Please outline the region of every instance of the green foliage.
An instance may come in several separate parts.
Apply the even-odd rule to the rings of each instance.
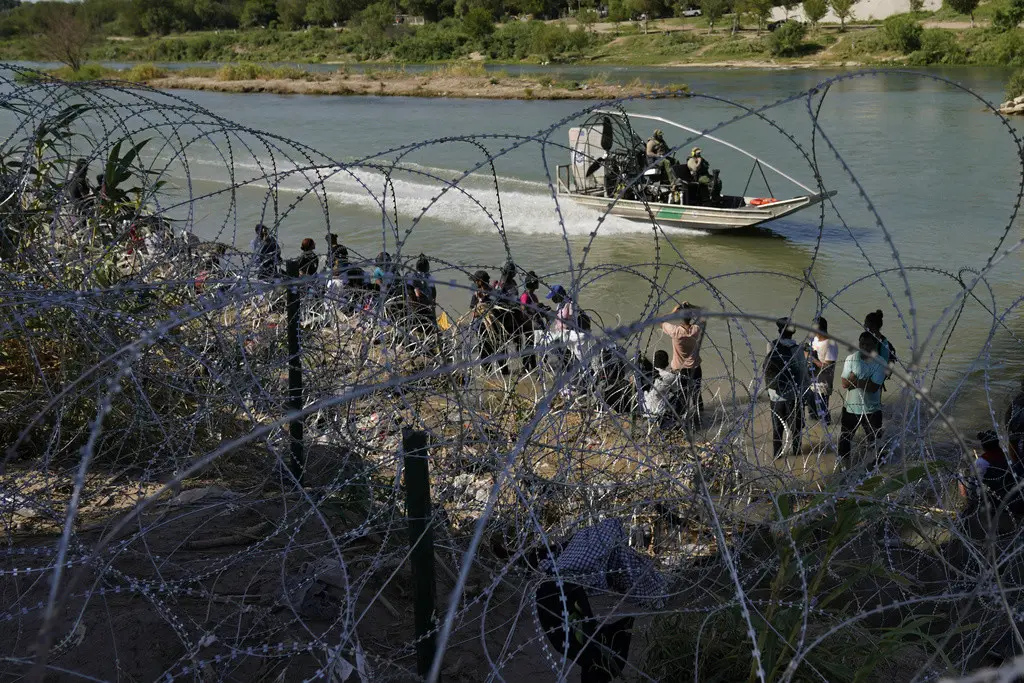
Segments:
[[[972,24],[973,26],[973,14],[979,3],[979,0],[943,0],[948,6],[959,14],[968,15],[971,17]]]
[[[152,64],[138,64],[119,76],[124,80],[137,83],[142,83],[165,77],[169,74],[167,70]]]
[[[884,20],[882,30],[892,48],[904,54],[909,54],[921,48],[922,26],[912,16],[904,14],[890,16]]]
[[[829,5],[841,22],[841,31],[845,30],[845,21],[852,16],[852,9],[857,0],[829,0]]]
[[[1024,20],[1024,0],[1011,0],[1005,9],[1000,8],[996,10],[992,19],[992,26],[996,31],[1003,32],[1007,32],[1016,29],[1020,22]]]
[[[482,7],[474,7],[469,10],[463,19],[463,25],[467,34],[474,40],[481,41],[493,33],[495,29],[493,17],[490,11]]]
[[[342,20],[342,8],[340,0],[308,0],[304,17],[306,23],[322,27],[331,26],[336,22]]]
[[[804,0],[802,5],[805,15],[812,26],[817,26],[818,22],[827,14],[828,8],[828,0]]]
[[[756,19],[759,33],[763,29],[770,17],[773,6],[773,0],[744,0],[743,4],[746,11]]]
[[[266,26],[277,20],[278,13],[275,0],[247,0],[242,9],[239,20],[241,25],[245,27],[251,27]]]
[[[305,16],[307,9],[307,0],[277,0],[277,17],[279,26],[287,30],[295,30],[301,28],[305,25]]]
[[[1024,33],[1019,28],[1003,33],[994,33],[990,40],[986,40],[970,46],[970,56],[973,63],[1019,66],[1024,66]]]
[[[473,41],[464,28],[464,24],[454,19],[446,19],[441,22],[420,27],[407,38],[397,43],[393,49],[393,56],[403,62],[429,62],[450,60],[462,57],[469,53]]]
[[[487,40],[487,52],[491,58],[501,60],[521,60],[533,55],[539,56],[549,61],[556,60],[568,55],[580,52],[600,39],[581,28],[570,29],[564,24],[548,24],[536,21],[529,22],[510,22],[497,29]]]
[[[792,21],[787,21],[777,28],[769,37],[768,44],[770,53],[775,56],[794,56],[800,53],[807,30],[806,26],[800,23]]]
[[[98,64],[92,63],[86,63],[76,70],[66,66],[52,71],[51,75],[58,79],[70,82],[84,82],[113,79],[117,77],[117,72],[113,70],[105,68]]]
[[[1006,88],[1006,96],[1009,101],[1024,94],[1024,69],[1019,69],[1013,73],[1008,82]]]
[[[887,498],[927,477],[927,467],[917,466],[865,480],[851,495],[836,502],[835,491],[800,500],[793,494],[778,496],[773,522],[732,542],[739,573],[756,566],[756,582],[745,587],[748,596],[756,596],[757,608],[743,612],[733,600],[711,596],[707,613],[688,611],[656,617],[648,630],[648,644],[640,669],[658,681],[700,680],[715,683],[764,680],[819,681],[850,683],[882,679],[880,667],[928,640],[927,627],[936,616],[908,614],[896,625],[874,625],[862,620],[850,620],[866,594],[874,594],[878,584],[898,585],[906,581],[884,561],[872,562],[852,549],[858,545],[870,548],[882,524],[914,526],[922,512],[912,511],[890,514]],[[830,634],[809,650],[793,647],[805,633]],[[760,673],[751,653],[755,646],[760,653]]]
[[[581,26],[588,29],[599,21],[599,16],[597,10],[587,7],[583,7],[577,11],[576,16],[577,23]]]
[[[713,32],[716,22],[723,17],[728,8],[728,4],[727,0],[702,0],[700,5],[702,14],[709,24],[709,33]]]
[[[939,29],[927,29],[922,32],[920,40],[920,48],[911,55],[910,62],[917,65],[938,64],[964,64],[967,60],[966,50],[957,42],[955,35],[947,31]]]

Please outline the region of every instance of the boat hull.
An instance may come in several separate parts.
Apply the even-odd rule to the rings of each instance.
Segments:
[[[745,206],[738,208],[724,208],[656,203],[610,198],[601,196],[562,192],[560,196],[569,198],[581,205],[629,219],[656,223],[664,228],[711,231],[727,231],[754,227],[791,214],[820,202],[827,197],[833,196],[835,191],[802,196],[758,206]]]

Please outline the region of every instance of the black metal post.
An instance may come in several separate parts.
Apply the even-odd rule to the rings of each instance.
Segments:
[[[301,483],[305,464],[303,437],[304,425],[304,418],[299,414],[303,408],[303,383],[299,334],[301,298],[298,285],[295,281],[298,277],[298,260],[288,260],[286,264],[286,271],[289,281],[286,288],[286,301],[288,360],[288,409],[296,414],[289,424],[291,453],[289,468],[294,477]]]
[[[408,522],[411,547],[410,561],[412,573],[415,633],[417,638],[417,668],[419,675],[425,678],[431,669],[436,654],[434,613],[436,588],[435,579],[433,535],[431,525],[431,506],[428,455],[428,440],[425,432],[405,428],[402,433]]]

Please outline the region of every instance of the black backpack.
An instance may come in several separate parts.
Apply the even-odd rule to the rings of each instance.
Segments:
[[[577,322],[578,326],[581,331],[591,331],[592,327],[592,322],[590,317],[584,309],[579,309]]]
[[[781,345],[780,341],[776,341],[765,360],[764,371],[767,386],[788,401],[799,398],[800,390],[800,384],[798,363],[803,361],[799,346],[794,344]]]

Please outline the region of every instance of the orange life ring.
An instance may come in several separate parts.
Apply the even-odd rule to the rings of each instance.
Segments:
[[[749,205],[754,206],[760,206],[777,202],[778,200],[774,198],[754,198],[750,200]]]

